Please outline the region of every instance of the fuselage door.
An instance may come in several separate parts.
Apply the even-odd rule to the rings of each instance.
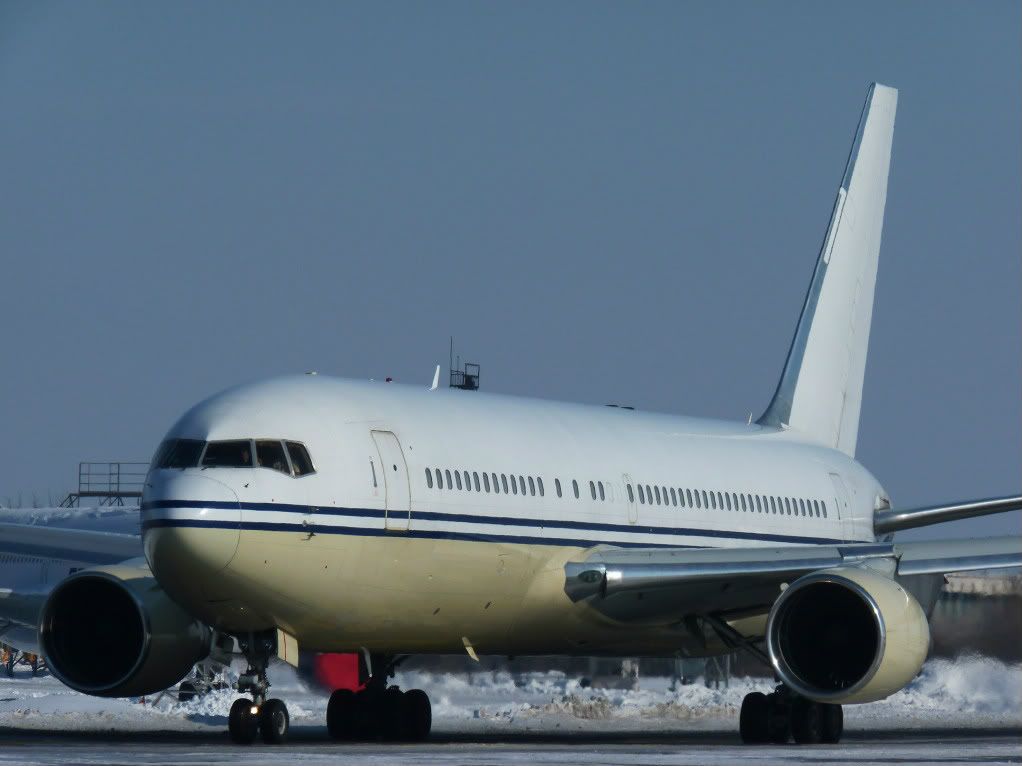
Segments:
[[[853,525],[852,512],[849,503],[849,496],[845,483],[839,474],[833,473],[829,473],[835,492],[835,498],[836,512],[840,521],[842,539],[846,540],[851,539],[854,523]]]
[[[385,529],[396,531],[405,531],[409,528],[410,514],[410,489],[407,468],[400,443],[394,433],[387,431],[372,431],[371,434],[380,458],[379,469],[385,486]]]
[[[623,481],[625,488],[625,500],[627,504],[628,514],[628,522],[632,524],[637,523],[637,512],[638,508],[634,492],[635,491],[630,474],[625,473],[623,476]]]

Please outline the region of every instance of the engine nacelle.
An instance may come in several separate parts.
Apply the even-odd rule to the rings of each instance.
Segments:
[[[41,611],[39,623],[39,643],[50,670],[59,680],[76,691],[103,697],[120,697],[150,694],[172,686],[187,674],[194,664],[208,655],[211,639],[210,629],[189,615],[168,597],[148,570],[122,566],[90,568],[71,575],[55,587]]]
[[[815,701],[833,703],[863,703],[882,699],[901,689],[917,675],[927,655],[930,637],[927,619],[916,599],[893,579],[865,568],[842,567],[809,574],[793,582],[774,603],[767,624],[767,645],[773,666],[781,680],[796,693]]]

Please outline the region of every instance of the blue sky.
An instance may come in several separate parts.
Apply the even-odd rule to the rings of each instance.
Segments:
[[[869,81],[880,80],[901,90],[858,455],[903,506],[1017,491],[1022,483],[1022,315],[1020,6],[1015,2],[785,3],[57,3],[0,1],[0,258],[1,498],[68,490],[80,459],[147,459],[168,426],[190,404],[237,381],[302,370],[427,384],[453,333],[462,355],[481,362],[487,390],[735,419],[763,410],[779,376]],[[929,536],[1019,532],[1018,514],[939,528]]]

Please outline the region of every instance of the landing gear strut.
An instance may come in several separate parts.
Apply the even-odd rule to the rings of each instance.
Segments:
[[[270,658],[275,651],[275,634],[251,634],[238,641],[249,665],[237,684],[239,693],[251,695],[251,699],[243,697],[233,702],[229,716],[229,732],[231,740],[237,744],[252,744],[259,735],[266,744],[283,744],[287,738],[289,727],[289,715],[285,703],[279,699],[267,699],[266,695],[270,685],[267,679],[266,670]]]
[[[782,684],[772,693],[768,695],[758,692],[747,694],[743,701],[740,714],[740,731],[743,742],[749,744],[775,743],[784,744],[793,738],[796,744],[838,743],[843,733],[843,713],[840,705],[814,702],[794,694]]]
[[[371,673],[365,688],[357,692],[344,689],[335,691],[330,698],[327,710],[327,728],[332,739],[342,741],[360,740],[421,741],[428,737],[431,726],[431,703],[423,690],[402,691],[396,686],[388,686],[387,682],[400,660],[373,657],[370,663],[371,667],[380,668],[379,672]]]

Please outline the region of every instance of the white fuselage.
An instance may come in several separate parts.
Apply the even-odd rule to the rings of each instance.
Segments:
[[[459,650],[466,638],[494,653],[548,652],[618,647],[657,651],[674,639],[629,627],[620,631],[571,604],[562,591],[564,561],[581,559],[595,546],[692,548],[872,541],[872,514],[884,490],[861,465],[838,451],[800,441],[790,432],[757,426],[452,390],[433,390],[301,375],[231,389],[194,407],[168,432],[168,439],[225,440],[292,440],[306,445],[316,472],[299,478],[268,468],[201,467],[152,469],[143,495],[143,526],[147,555],[158,579],[188,610],[228,630],[284,627],[310,648],[343,649],[369,646],[410,652]],[[550,637],[535,635],[538,614],[554,621]],[[464,606],[479,601],[483,616]],[[561,625],[558,609],[571,616]]]

